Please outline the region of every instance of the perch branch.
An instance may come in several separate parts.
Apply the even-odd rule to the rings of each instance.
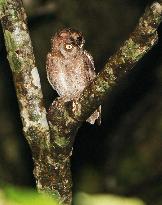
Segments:
[[[108,94],[117,83],[121,77],[131,70],[140,59],[154,46],[158,39],[157,29],[162,19],[162,2],[159,1],[154,3],[149,7],[146,10],[144,14],[140,19],[138,24],[134,31],[130,36],[114,55],[109,59],[104,68],[97,76],[95,80],[87,87],[84,90],[79,97],[69,102],[64,102],[64,99],[59,98],[54,101],[50,107],[48,113],[48,118],[49,124],[52,132],[51,138],[51,142],[53,145],[53,150],[61,150],[57,152],[64,153],[62,156],[68,160],[70,157],[75,136],[79,127],[81,126],[82,122],[86,120],[98,107],[98,106],[104,102],[104,100]]]
[[[70,102],[64,102],[64,100],[58,99],[54,101],[49,110],[48,115],[51,127],[57,135],[56,134],[57,138],[54,137],[53,142],[57,144],[57,139],[60,139],[59,135],[61,136],[65,136],[64,142],[66,143],[69,139],[69,149],[74,139],[74,135],[81,124],[84,121],[96,110],[98,106],[104,102],[104,100],[108,94],[117,83],[121,77],[131,70],[140,59],[154,46],[158,39],[157,29],[162,19],[162,2],[160,1],[154,3],[149,7],[146,10],[144,14],[140,19],[138,24],[134,31],[130,36],[114,55],[109,59],[104,68],[97,76],[93,82],[89,86],[84,89],[79,98],[75,99]],[[57,127],[55,122],[58,122]]]
[[[85,89],[78,99],[75,99],[71,102],[65,102],[59,98],[55,101],[54,101],[49,110],[48,117],[50,127],[51,135],[49,135],[49,129],[46,117],[45,107],[42,104],[42,95],[38,72],[35,66],[33,52],[26,24],[26,16],[20,0],[0,0],[0,15],[4,33],[9,62],[12,70],[18,98],[24,128],[24,132],[33,153],[33,157],[35,164],[35,176],[37,183],[38,190],[47,192],[53,195],[58,194],[63,202],[68,205],[71,203],[71,182],[70,161],[70,157],[75,136],[82,122],[88,118],[99,105],[103,103],[104,99],[111,90],[116,84],[120,78],[136,64],[144,54],[150,50],[157,40],[157,34],[156,29],[161,21],[162,7],[162,3],[155,3],[147,9],[140,21],[135,30],[115,55],[110,58],[104,69],[89,86]]]
[[[157,29],[159,25],[162,20],[162,3],[157,2],[152,4],[149,8],[147,8],[143,16],[141,17],[137,26],[133,33],[130,36],[114,55],[109,59],[104,68],[99,74],[91,85],[84,90],[79,99],[74,100],[73,104],[76,104],[77,108],[73,113],[73,117],[79,121],[83,121],[94,112],[95,109],[101,104],[102,104],[105,98],[112,89],[117,83],[122,76],[133,68],[138,61],[154,46],[158,39]]]

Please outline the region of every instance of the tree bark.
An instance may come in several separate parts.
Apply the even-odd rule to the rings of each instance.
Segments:
[[[46,120],[46,112],[43,103],[43,99],[38,71],[35,65],[35,61],[31,42],[26,23],[26,15],[21,0],[0,0],[0,16],[4,33],[7,52],[8,52],[8,58],[12,71],[20,109],[21,118],[22,118],[24,134],[31,148],[34,162],[34,174],[36,179],[37,187],[39,191],[48,193],[52,196],[58,196],[60,203],[70,205],[72,198],[71,188],[72,184],[70,166],[70,157],[72,153],[73,142],[78,129],[81,125],[97,108],[104,100],[108,94],[117,83],[120,78],[128,71],[132,69],[135,64],[141,59],[144,54],[148,52],[157,41],[157,34],[156,30],[162,19],[162,4],[160,1],[154,3],[147,9],[141,18],[135,30],[116,53],[107,62],[104,69],[99,73],[94,81],[87,87],[84,90],[78,98],[68,102],[64,102],[63,98],[56,99],[51,105]]]

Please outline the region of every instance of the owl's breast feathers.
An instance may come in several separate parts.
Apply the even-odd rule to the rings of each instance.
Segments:
[[[54,90],[56,90],[59,95],[59,96],[64,97],[68,101],[74,99],[74,98],[79,96],[79,95],[83,90],[96,76],[93,59],[91,55],[88,52],[84,51],[82,53],[78,53],[73,59],[71,58],[65,58],[61,55],[58,54],[60,53],[49,53],[47,56],[47,61],[46,65],[47,75],[48,80]],[[98,124],[102,123],[101,122],[101,105],[87,120],[89,123],[94,124],[97,119]]]
[[[75,58],[71,59],[65,58],[62,56],[57,54],[57,53],[52,55],[51,53],[48,54],[47,59],[47,63],[46,67],[47,71],[47,76],[49,81],[53,88],[57,91],[60,96],[69,96],[71,100],[72,99],[81,92],[83,91],[83,90],[91,81],[96,75],[94,69],[94,65],[92,57],[86,52],[82,52],[82,54],[80,55],[76,55]]]

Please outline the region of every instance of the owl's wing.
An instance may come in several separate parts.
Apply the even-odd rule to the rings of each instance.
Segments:
[[[95,68],[93,58],[87,51],[84,51],[84,55],[85,53],[84,57],[84,61],[85,69],[86,69],[89,81],[92,81],[96,76]]]
[[[59,84],[58,79],[58,69],[56,65],[55,66],[55,61],[58,59],[54,59],[56,58],[52,56],[51,53],[48,53],[47,57],[46,64],[47,78],[49,82],[53,89],[57,91],[59,95],[60,95],[58,91],[59,90],[58,87]]]

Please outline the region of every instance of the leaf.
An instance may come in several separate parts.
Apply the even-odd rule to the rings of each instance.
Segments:
[[[3,198],[5,197],[7,203],[3,205],[37,205],[35,204],[42,205],[58,205],[58,203],[56,199],[51,198],[48,196],[44,194],[40,194],[33,190],[23,189],[11,187],[8,187],[4,189],[4,194]],[[2,197],[0,195],[0,205],[1,203],[1,199]]]
[[[124,197],[113,195],[107,195],[101,194],[91,195],[83,193],[78,193],[74,198],[74,205],[145,205],[145,203],[141,200],[137,198],[130,198]]]

